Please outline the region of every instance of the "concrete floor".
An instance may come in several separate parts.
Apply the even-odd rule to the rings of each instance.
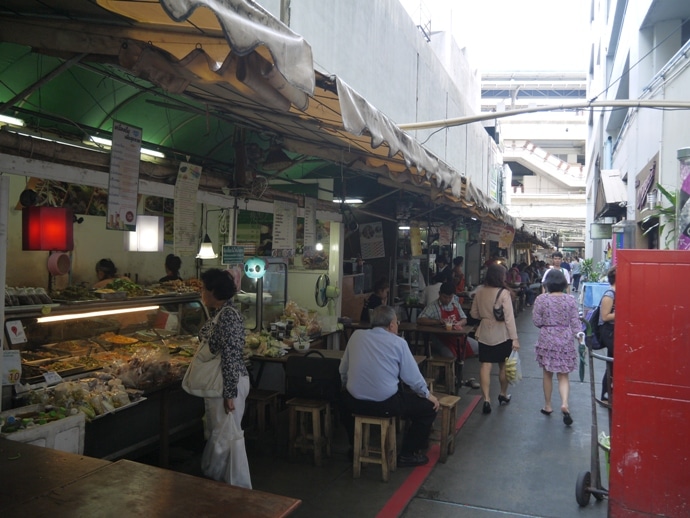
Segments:
[[[571,427],[564,426],[560,412],[560,398],[554,381],[553,413],[549,418],[538,412],[543,405],[542,374],[535,361],[534,346],[538,333],[531,320],[531,311],[528,307],[517,319],[520,338],[523,380],[509,390],[513,397],[511,405],[499,407],[497,403],[498,388],[497,367],[494,367],[491,390],[493,412],[487,416],[481,413],[480,391],[464,387],[460,390],[461,400],[458,415],[473,406],[472,411],[458,433],[455,452],[445,464],[437,463],[421,468],[402,468],[393,473],[388,483],[381,482],[379,466],[366,466],[360,479],[352,479],[351,465],[346,458],[347,442],[344,431],[339,426],[334,440],[333,455],[318,469],[307,454],[290,463],[287,458],[287,431],[286,412],[281,413],[277,440],[269,434],[262,437],[247,435],[247,446],[254,489],[300,498],[303,504],[293,516],[308,517],[432,516],[436,518],[463,517],[524,516],[562,518],[584,516],[595,518],[607,516],[607,501],[598,502],[592,497],[588,507],[580,508],[575,500],[575,487],[579,472],[590,470],[591,402],[588,370],[581,384],[577,371],[571,374],[570,408],[574,423]],[[171,469],[200,476],[199,461],[204,439],[199,434],[174,443],[171,452]],[[479,364],[475,357],[466,361],[464,377],[478,377]],[[608,431],[607,412],[599,409],[599,431]],[[595,362],[597,391],[604,367]],[[155,463],[155,454],[137,460]]]

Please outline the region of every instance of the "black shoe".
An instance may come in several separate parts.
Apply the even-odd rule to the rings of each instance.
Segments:
[[[499,394],[498,397],[499,405],[503,405],[504,404],[506,405],[510,403],[511,399],[512,396],[510,395],[504,396]]]
[[[482,413],[485,414],[490,414],[492,410],[491,408],[491,404],[487,401],[485,401],[483,405]]]
[[[563,412],[563,421],[566,426],[569,426],[573,424],[573,420],[569,412]]]
[[[397,459],[397,467],[412,467],[421,466],[427,464],[429,460],[427,456],[423,454],[416,454],[406,455],[400,454]]]

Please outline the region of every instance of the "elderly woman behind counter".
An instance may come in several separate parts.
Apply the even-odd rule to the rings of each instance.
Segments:
[[[117,275],[117,269],[111,259],[103,258],[97,262],[95,269],[98,280],[93,286],[94,289],[104,288],[114,280],[118,278],[129,280],[127,277]]]

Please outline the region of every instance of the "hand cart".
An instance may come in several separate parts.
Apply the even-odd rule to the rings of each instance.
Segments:
[[[599,502],[608,496],[608,489],[602,486],[599,449],[608,449],[598,441],[598,430],[597,409],[600,405],[608,410],[609,428],[611,424],[612,392],[609,386],[609,401],[604,401],[596,397],[596,391],[594,367],[594,359],[606,362],[606,367],[609,371],[614,359],[594,352],[591,346],[592,331],[591,327],[585,318],[580,318],[585,327],[585,333],[580,337],[581,366],[580,371],[582,380],[584,376],[584,355],[588,358],[592,410],[590,471],[584,471],[580,472],[577,479],[575,496],[579,505],[583,507],[589,504],[591,494]]]

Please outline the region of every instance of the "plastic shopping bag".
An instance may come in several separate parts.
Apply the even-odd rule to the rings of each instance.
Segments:
[[[510,356],[506,360],[505,364],[506,372],[506,376],[509,383],[514,385],[515,384],[522,379],[522,376],[520,360],[518,352],[516,350],[512,350]]]
[[[202,458],[202,470],[205,476],[218,481],[223,481],[229,484],[250,489],[252,488],[248,461],[245,445],[244,434],[233,413],[229,413],[223,420],[222,425],[212,432]]]

